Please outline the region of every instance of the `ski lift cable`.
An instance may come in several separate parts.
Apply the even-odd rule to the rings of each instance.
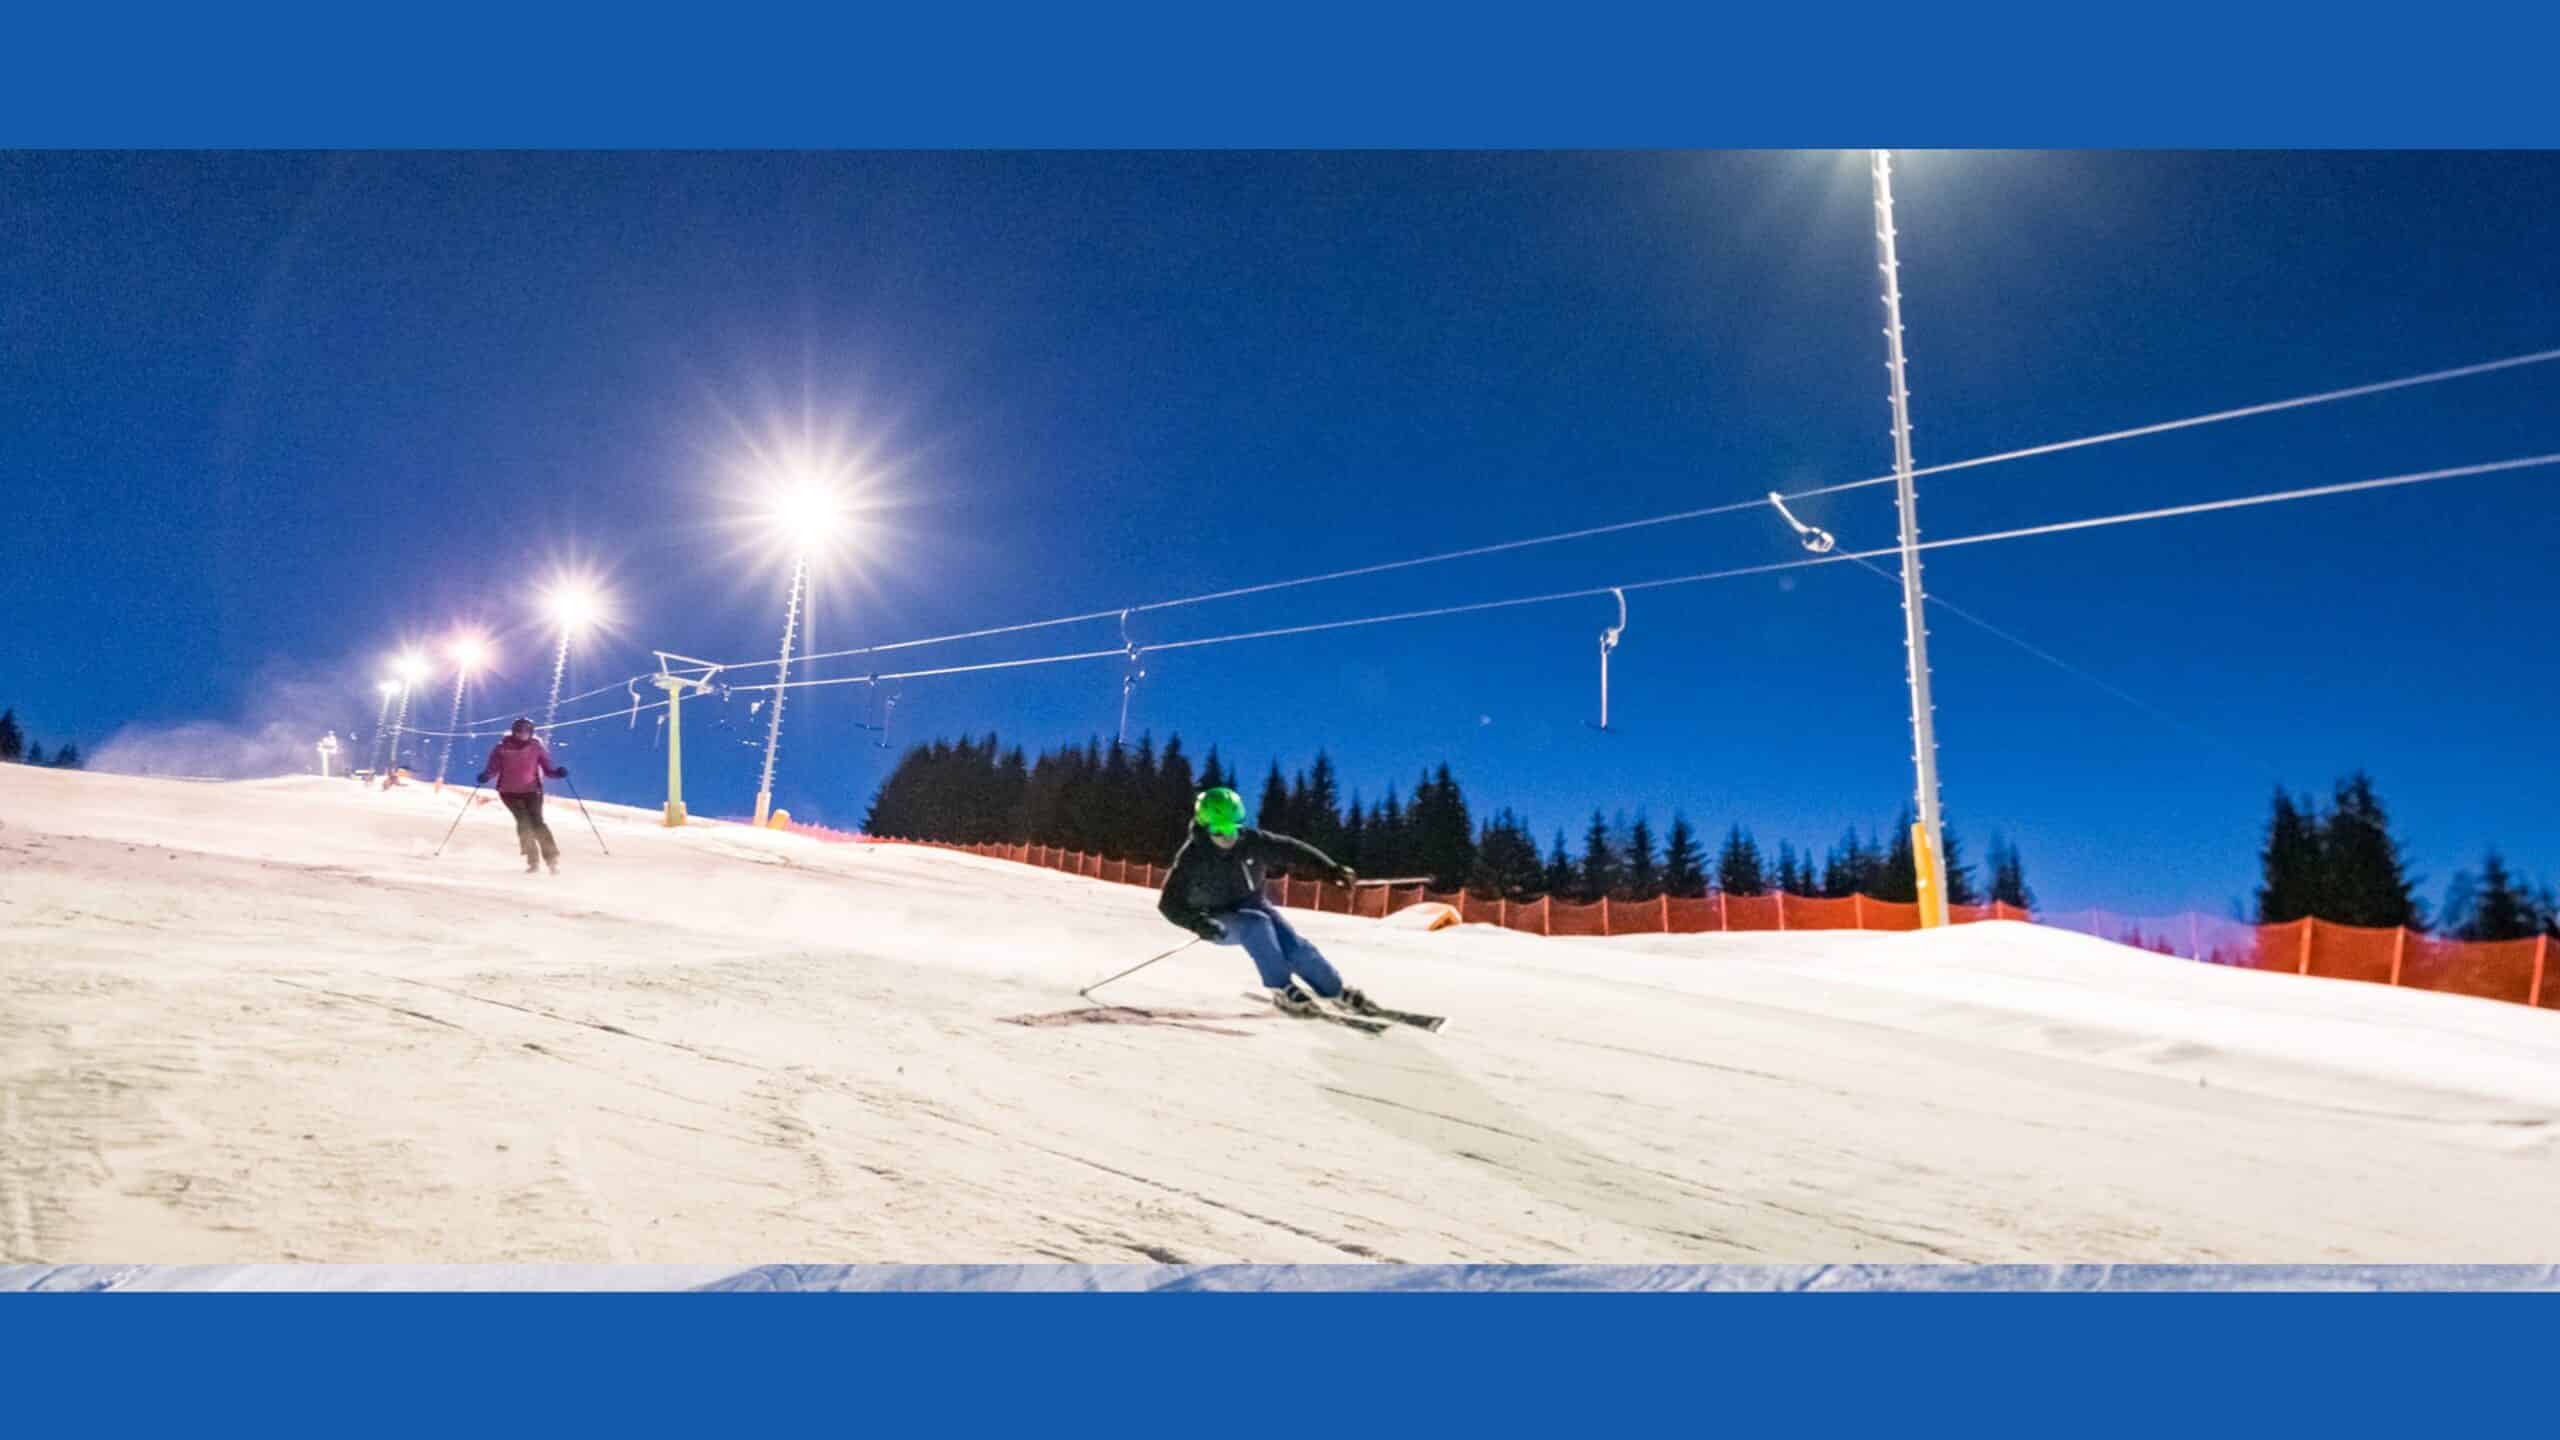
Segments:
[[[2128,512],[1917,542],[1914,550],[1938,550],[2420,484],[2560,464],[2560,453],[2548,454]],[[1162,642],[1145,647],[1150,652],[1288,636],[1598,597],[1616,590],[1639,591],[1790,571],[1859,559],[1877,559],[1901,554],[1899,545],[1863,551],[1826,553],[1798,560],[1765,563],[1680,576],[1340,620]]]
[[[1924,597],[1926,603],[1956,617],[2052,667],[2073,676],[2161,722],[2271,775],[2282,776],[2284,769],[2262,755],[2194,723],[2036,645],[1932,591]],[[1861,568],[1898,587],[1901,578],[1870,560],[1861,558],[1854,562]]]
[[[807,663],[981,639],[1122,617],[1133,614],[1226,600],[1730,514],[1774,502],[1815,553],[1814,536],[1828,534],[1795,519],[1784,502],[1842,493],[1894,482],[1896,476],[1886,475],[1770,496],[1768,500],[1726,503],[1135,605],[800,656]],[[1949,473],[2226,422],[2560,361],[2560,347],[2099,433],[1916,468],[1914,478]],[[623,686],[626,681],[615,681],[561,701],[565,706]],[[742,661],[726,667],[747,670],[778,665],[777,659]],[[467,722],[470,727],[499,723],[503,717],[492,715]],[[634,682],[649,678],[655,672],[640,672],[626,679]]]
[[[2096,516],[1917,542],[1914,550],[1940,550],[2069,533],[2560,465],[2560,451],[2544,454]],[[1155,642],[1137,647],[1140,655],[1508,609],[1778,573],[1900,555],[1899,545],[1859,551],[1837,551],[1788,560],[1640,581],[1250,631]],[[1127,645],[1059,654],[892,672],[723,687],[737,693],[926,678],[1129,657]],[[613,717],[615,711],[562,723],[561,728]],[[441,739],[440,732],[410,731]]]
[[[1742,512],[1768,502],[1755,500],[1708,506],[1134,605],[831,652],[816,652],[803,658],[812,661],[933,645],[1111,619],[1129,613],[1143,613],[1243,597]],[[1914,478],[1949,473],[2478,376],[2560,360],[2560,347],[2045,443],[1916,468]],[[1897,477],[1891,474],[1784,493],[1779,500],[1801,500],[1894,483]],[[774,660],[740,662],[736,669],[776,665]]]

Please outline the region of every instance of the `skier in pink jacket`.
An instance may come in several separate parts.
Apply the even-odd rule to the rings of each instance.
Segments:
[[[517,718],[510,727],[510,733],[494,747],[478,779],[484,785],[495,779],[498,796],[515,819],[518,839],[529,874],[545,863],[554,874],[558,872],[558,846],[543,817],[544,778],[566,778],[566,768],[553,766],[529,718]]]

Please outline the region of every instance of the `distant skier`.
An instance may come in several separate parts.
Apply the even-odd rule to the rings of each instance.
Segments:
[[[558,871],[558,846],[542,815],[544,778],[566,778],[567,769],[552,765],[546,749],[536,737],[533,722],[520,716],[512,723],[509,734],[495,745],[477,781],[484,785],[495,779],[498,796],[514,818],[519,842],[529,874],[546,863],[554,874]]]
[[[1276,1008],[1294,1016],[1314,1013],[1318,1006],[1291,979],[1293,972],[1321,996],[1362,1012],[1373,1008],[1361,992],[1346,985],[1328,961],[1268,904],[1263,887],[1263,866],[1271,862],[1312,864],[1347,886],[1357,875],[1305,841],[1245,826],[1242,800],[1234,790],[1219,786],[1197,796],[1193,826],[1174,861],[1158,906],[1167,919],[1213,943],[1242,947],[1251,956]]]

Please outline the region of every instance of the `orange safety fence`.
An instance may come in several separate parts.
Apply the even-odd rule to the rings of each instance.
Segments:
[[[2470,941],[2425,935],[2408,929],[2349,926],[2312,918],[2265,926],[2193,913],[2164,917],[2123,916],[2100,910],[2037,916],[2042,923],[2157,952],[2215,964],[2321,978],[2348,980],[2469,995],[2546,1008],[2560,1008],[2560,978],[2553,975],[2551,936],[2492,941]]]
[[[1952,924],[2000,920],[2037,923],[2200,962],[2299,975],[2434,990],[2560,1010],[2560,984],[2550,936],[2500,941],[2461,941],[2396,929],[2347,926],[2315,919],[2261,926],[2192,912],[2162,917],[2127,916],[2100,910],[2037,914],[2005,904],[1950,906]],[[1910,931],[1919,928],[1918,906],[1861,895],[1825,899],[1783,893],[1571,902],[1548,896],[1526,901],[1437,890],[1412,882],[1356,887],[1284,876],[1266,881],[1266,895],[1276,905],[1376,919],[1425,901],[1446,904],[1464,921],[1543,936],[1572,937],[1810,930]],[[834,843],[916,843],[1128,885],[1161,887],[1167,868],[1034,844],[948,844],[888,842],[792,820],[784,829]]]

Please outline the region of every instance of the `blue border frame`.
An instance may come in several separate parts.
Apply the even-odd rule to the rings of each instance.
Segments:
[[[2548,99],[2560,17],[2519,7],[2444,4],[2361,17],[2335,6],[2300,11],[2177,0],[2141,7],[2035,7],[1978,16],[1906,3],[1769,10],[1588,4],[1547,9],[1320,4],[1273,8],[974,6],[964,12],[596,7],[447,7],[430,11],[324,7],[171,7],[157,16],[52,6],[14,19],[8,84],[0,87],[0,145],[49,147],[1505,147],[1808,146],[2487,147],[2560,145],[2560,108]]]
[[[2082,1267],[1936,1273],[1934,1293],[1825,1294],[1263,1292],[1251,1299],[1058,1294],[0,1295],[1,1422],[20,1435],[84,1434],[236,1421],[263,1433],[857,1429],[1164,1432],[1549,1430],[1587,1436],[1648,1422],[1694,1431],[1861,1433],[2489,1432],[2546,1430],[2556,1300],[2547,1294],[2224,1294],[2200,1272],[2119,1267],[2100,1294],[1984,1293],[1965,1284],[2073,1289]],[[1976,21],[1907,3],[1747,16],[1698,6],[1652,16],[1592,5],[1541,13],[1363,7],[1085,9],[780,18],[729,10],[377,9],[83,11],[64,5],[14,18],[0,144],[14,147],[1933,146],[2560,146],[2550,69],[2560,17],[2437,5],[2364,23],[2332,6],[2298,16],[2236,6],[2042,7]],[[2300,1287],[2549,1289],[2534,1269],[2292,1273]],[[840,1269],[767,1266],[727,1287],[767,1292],[864,1284]],[[1520,1271],[1363,1272],[1364,1283],[1492,1286]],[[1276,1274],[1242,1267],[1151,1288],[1273,1290]],[[1876,1271],[1819,1267],[1820,1289],[1888,1288]]]
[[[2538,1295],[1880,1294],[1837,1296],[1630,1294],[1309,1294],[1190,1298],[946,1293],[750,1300],[716,1295],[130,1296],[109,1302],[27,1296],[0,1301],[0,1354],[9,1357],[11,1428],[32,1437],[237,1421],[257,1430],[474,1434],[565,1426],[572,1435],[627,1430],[768,1434],[802,1425],[912,1433],[1470,1433],[1605,1435],[1645,1422],[1701,1432],[1865,1434],[2363,1433],[2387,1427],[2444,1436],[2542,1429],[2555,1300]]]

